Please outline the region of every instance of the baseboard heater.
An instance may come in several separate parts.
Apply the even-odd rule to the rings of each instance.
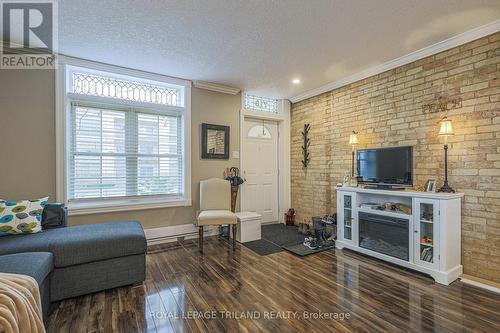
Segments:
[[[148,245],[152,245],[161,243],[165,243],[169,242],[178,241],[182,240],[186,238],[190,239],[198,237],[198,231],[192,231],[194,232],[189,232],[179,233],[168,235],[155,237],[151,237],[147,238],[147,241]],[[214,228],[210,229],[205,229],[204,232],[204,236],[208,236],[215,235],[214,230],[217,230]]]

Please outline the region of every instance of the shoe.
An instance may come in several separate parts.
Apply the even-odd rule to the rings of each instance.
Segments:
[[[309,246],[311,242],[312,237],[305,237],[303,243],[303,245],[309,247]]]
[[[313,237],[309,237],[305,239],[303,245],[313,250],[318,249],[320,247],[317,242],[316,238]]]

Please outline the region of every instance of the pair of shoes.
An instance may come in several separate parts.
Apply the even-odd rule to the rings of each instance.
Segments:
[[[317,239],[314,237],[306,237],[304,240],[303,245],[309,248],[314,250],[319,248],[320,247],[317,242]]]

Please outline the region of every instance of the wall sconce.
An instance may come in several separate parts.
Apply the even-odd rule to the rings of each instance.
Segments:
[[[445,116],[440,122],[440,128],[439,135],[444,137],[445,164],[445,178],[443,186],[437,192],[453,193],[456,191],[448,185],[448,137],[454,135],[452,126],[452,122]]]
[[[354,167],[355,151],[355,147],[359,142],[358,137],[358,133],[354,131],[351,132],[349,139],[349,143],[352,147],[352,158],[351,173],[351,177],[354,177]]]

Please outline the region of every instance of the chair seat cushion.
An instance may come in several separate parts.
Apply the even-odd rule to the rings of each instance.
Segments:
[[[201,212],[198,217],[198,226],[205,225],[216,225],[233,224],[237,224],[237,218],[236,214],[235,214],[230,211],[226,210],[207,210]]]
[[[45,230],[40,233],[7,237],[0,237],[0,254],[41,251],[54,253],[54,266],[59,268],[125,256],[145,253],[147,248],[144,232],[139,222],[135,221],[116,222],[88,225],[83,225]]]
[[[12,254],[0,256],[0,272],[5,273],[20,274],[30,276],[34,278],[40,286],[53,269],[53,257],[52,253],[44,252],[26,252],[24,253]]]

